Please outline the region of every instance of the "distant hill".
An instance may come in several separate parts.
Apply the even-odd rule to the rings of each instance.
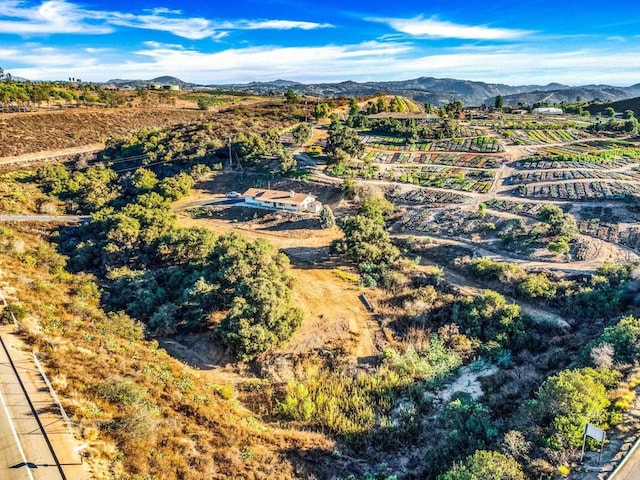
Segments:
[[[178,85],[182,89],[188,89],[200,86],[197,84],[186,82],[176,77],[170,76],[161,76],[149,80],[131,79],[112,79],[106,82],[107,84],[124,85],[129,85],[135,87],[145,87],[151,84],[170,85]]]
[[[400,81],[376,82],[361,82],[348,81],[337,83],[304,84],[279,80],[272,82],[255,82],[244,84],[210,85],[212,88],[239,91],[258,94],[267,94],[282,93],[291,87],[302,94],[320,97],[337,97],[366,96],[381,93],[404,96],[419,102],[439,106],[458,99],[468,106],[478,106],[482,104],[493,105],[496,95],[502,95],[506,105],[516,105],[521,102],[530,105],[540,102],[557,103],[565,101],[575,101],[579,97],[587,102],[597,99],[604,101],[613,101],[640,95],[640,84],[629,87],[615,87],[604,85],[592,85],[581,87],[575,87],[552,82],[545,86],[533,85],[513,86],[447,78],[420,77],[416,79]]]
[[[625,110],[631,110],[635,112],[636,118],[640,118],[640,97],[631,98],[614,102],[604,103],[594,103],[584,108],[589,111],[591,115],[596,115],[603,112],[606,108],[610,107],[614,109],[617,113],[624,113]]]
[[[436,107],[452,101],[459,100],[468,106],[493,105],[496,95],[502,95],[505,105],[516,105],[520,103],[531,105],[542,102],[552,103],[573,102],[579,98],[584,101],[592,101],[597,100],[609,102],[640,96],[640,84],[624,87],[601,85],[570,86],[557,83],[551,83],[545,86],[535,85],[514,86],[448,78],[421,77],[414,79],[399,81],[373,82],[362,82],[348,81],[336,83],[323,83],[307,84],[280,79],[267,82],[254,82],[242,84],[212,84],[206,86],[213,89],[258,94],[281,94],[292,88],[301,94],[323,98],[339,97],[370,96],[382,93],[407,97],[421,103],[430,103]],[[142,87],[156,83],[163,85],[179,85],[183,90],[204,86],[187,82],[172,76],[162,76],[149,80],[133,80],[113,79],[106,83]]]
[[[573,87],[566,87],[550,90],[541,91],[539,90],[529,92],[503,96],[504,105],[516,105],[520,103],[528,105],[545,102],[549,104],[567,102],[586,101],[612,102],[640,95],[640,89],[638,85],[627,87],[595,86]]]

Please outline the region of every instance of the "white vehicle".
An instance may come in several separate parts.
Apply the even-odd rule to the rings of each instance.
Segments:
[[[231,198],[238,198],[242,196],[239,192],[233,191],[231,191],[226,193],[226,197]]]

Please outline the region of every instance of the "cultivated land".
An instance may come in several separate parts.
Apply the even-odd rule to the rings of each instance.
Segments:
[[[296,173],[280,174],[278,152],[254,157],[257,141],[249,136],[260,131],[267,144],[273,127],[286,145],[305,113],[281,102],[254,99],[243,104],[206,111],[162,107],[2,115],[4,141],[1,201],[3,275],[0,280],[8,300],[26,309],[24,340],[42,351],[63,401],[78,425],[76,435],[86,443],[95,478],[367,478],[436,478],[477,450],[499,451],[525,473],[505,478],[605,478],[623,440],[637,435],[635,389],[639,379],[635,370],[640,324],[615,337],[619,317],[636,314],[638,291],[636,263],[640,258],[640,140],[633,134],[595,133],[583,117],[498,116],[474,121],[454,112],[448,123],[417,139],[363,125],[356,130],[363,149],[355,156],[334,155],[330,148],[336,127],[323,120],[314,123],[302,146],[289,145],[297,162]],[[289,296],[304,318],[287,339],[243,360],[223,332],[236,304],[212,309],[196,327],[188,317],[192,304],[176,295],[191,288],[197,295],[195,304],[206,304],[209,295],[224,288],[204,266],[217,255],[228,260],[242,246],[209,245],[209,236],[236,234],[251,242],[267,241],[288,258]],[[223,195],[254,186],[311,193],[331,208],[342,227],[321,228],[318,216],[244,208]],[[384,213],[384,232],[365,239],[364,245],[388,250],[378,258],[370,248],[359,259],[339,251],[351,218],[379,208],[372,198],[387,198],[394,210]],[[139,173],[148,169],[163,179],[182,171],[194,172],[195,183],[165,209],[141,217],[128,203],[150,191],[165,192]],[[566,371],[585,376],[566,395],[603,393],[600,406],[545,410],[562,388],[543,390]],[[580,465],[575,437],[585,421],[607,428],[613,441],[605,448],[606,465],[598,468],[595,453]],[[179,125],[175,130],[127,139],[121,146],[94,156],[89,151],[133,129]],[[89,233],[47,222],[53,218],[24,216],[96,213]],[[79,190],[58,170],[34,171],[65,153],[68,170],[83,187]],[[92,209],[83,193],[104,187],[100,198],[112,199],[116,211]],[[111,164],[117,174],[94,183],[86,165]],[[195,231],[193,241],[171,240],[179,231]],[[162,228],[170,229],[146,245],[145,234]],[[236,138],[230,163],[225,141],[230,134]],[[241,277],[249,266],[239,264],[227,277]],[[56,247],[70,257],[71,276]],[[224,260],[214,260],[217,270],[229,267]],[[372,303],[373,313],[364,306],[362,294]],[[208,244],[208,258],[195,256]],[[196,173],[198,163],[214,168]],[[360,101],[356,107],[365,110],[371,101]],[[146,218],[157,219],[139,231]],[[136,320],[146,322],[146,336]],[[65,218],[73,226],[80,217]],[[337,110],[347,118],[347,106]]]

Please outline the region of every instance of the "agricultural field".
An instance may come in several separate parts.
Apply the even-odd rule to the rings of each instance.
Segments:
[[[533,130],[503,129],[499,132],[505,137],[517,145],[537,145],[556,144],[576,141],[585,138],[589,136],[586,132],[574,129],[535,129]]]
[[[534,217],[538,216],[540,209],[543,205],[542,203],[524,202],[518,202],[513,200],[499,199],[488,199],[485,203],[488,208],[499,211],[519,215],[524,215]]]
[[[587,181],[583,182],[573,182],[559,183],[544,185],[526,185],[524,191],[523,196],[537,199],[560,200],[584,201],[597,200],[621,200],[630,197],[637,197],[640,193],[640,183],[624,183],[613,181],[609,182],[599,181]]]
[[[399,187],[392,187],[385,192],[385,196],[396,204],[423,205],[444,205],[464,203],[468,197],[455,193],[423,189],[407,189]]]
[[[444,165],[460,167],[493,169],[498,168],[505,160],[496,156],[491,156],[469,153],[465,154],[447,153],[423,153],[403,152],[394,153],[369,150],[363,157],[366,162],[370,161],[382,164],[425,164]]]
[[[491,153],[498,153],[505,150],[496,138],[483,136],[468,138],[461,138],[437,140],[421,140],[414,142],[410,142],[403,138],[389,136],[385,137],[370,135],[363,135],[362,140],[365,146],[376,150],[406,152],[413,151],[430,152],[468,152]]]
[[[596,159],[584,160],[580,157],[575,160],[570,159],[556,160],[552,159],[556,157],[539,157],[541,158],[526,159],[513,163],[512,166],[517,169],[528,170],[574,168],[604,169],[619,168],[637,164],[638,160],[627,159],[623,158],[603,161],[597,161]]]
[[[606,179],[628,181],[640,181],[640,172],[635,171],[631,172],[612,172],[604,169],[592,170],[580,169],[582,170],[539,170],[522,173],[518,173],[505,179],[505,184],[510,185],[563,181],[593,179]]]
[[[387,180],[421,185],[427,187],[431,187],[442,188],[465,191],[473,191],[481,193],[487,193],[493,184],[494,177],[492,171],[472,171],[451,167],[442,166],[438,167],[434,166],[429,166],[421,167],[392,167],[385,169],[380,177]]]

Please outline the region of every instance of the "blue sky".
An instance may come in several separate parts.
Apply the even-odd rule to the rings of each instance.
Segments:
[[[542,84],[560,82],[573,85],[594,84],[628,85],[640,83],[640,2],[631,1],[606,2],[590,0],[473,1],[409,0],[398,1],[274,0],[213,0],[209,1],[141,0],[0,0],[0,67],[14,75],[34,80],[78,78],[88,81],[105,81],[111,78],[151,78],[162,75],[174,75],[186,81],[201,83],[229,83],[285,79],[306,82],[401,80],[422,76],[445,77],[511,84]]]

